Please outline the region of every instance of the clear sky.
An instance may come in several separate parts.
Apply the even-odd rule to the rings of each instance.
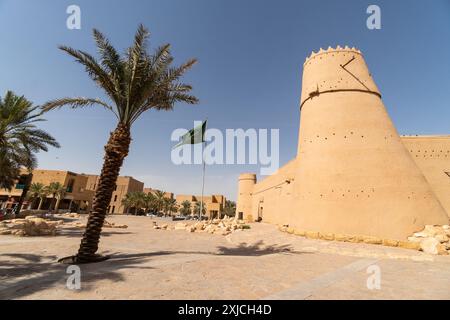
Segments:
[[[401,134],[450,134],[450,0],[418,1],[385,1],[215,0],[105,1],[60,0],[48,1],[0,0],[0,95],[9,90],[24,95],[37,104],[63,96],[103,97],[101,91],[88,78],[81,66],[56,48],[63,44],[94,53],[95,49],[91,34],[94,27],[106,34],[117,48],[123,49],[129,46],[139,22],[145,24],[151,31],[151,47],[170,42],[177,63],[195,56],[199,61],[186,78],[194,87],[194,93],[202,100],[198,106],[178,105],[173,112],[148,112],[134,125],[131,151],[121,171],[121,175],[130,175],[144,182],[148,186],[178,193],[201,193],[201,166],[176,166],[170,161],[171,133],[175,128],[192,128],[193,121],[208,118],[209,126],[223,130],[227,128],[280,128],[280,163],[284,164],[296,155],[302,64],[311,51],[338,45],[354,46],[362,50],[376,82],[381,91],[388,111]],[[69,170],[80,173],[99,173],[102,163],[103,147],[116,122],[114,116],[101,108],[74,110],[66,109],[48,113],[42,126],[58,139],[63,147],[39,154],[39,168]],[[257,165],[215,165],[207,168],[206,193],[222,193],[232,199],[236,198],[237,176],[242,172],[260,171]],[[81,6],[82,30],[66,29],[66,7],[72,4]],[[370,30],[366,28],[367,8],[372,3],[381,7],[382,30]]]

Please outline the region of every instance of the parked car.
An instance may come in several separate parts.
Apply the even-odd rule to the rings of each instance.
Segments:
[[[178,215],[179,216],[172,216],[172,219],[173,221],[186,220],[186,217]]]

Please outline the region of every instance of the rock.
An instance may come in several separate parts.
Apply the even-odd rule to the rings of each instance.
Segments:
[[[426,253],[431,254],[438,254],[439,250],[438,249],[438,245],[440,245],[440,243],[437,239],[433,238],[427,238],[420,242],[420,249]]]
[[[365,236],[363,242],[367,244],[374,244],[379,245],[377,244],[382,244],[382,239],[380,239],[376,237],[367,236],[366,238]]]
[[[306,237],[312,239],[319,239],[319,232],[307,231],[306,230],[305,235]]]
[[[6,228],[1,228],[0,231],[0,235],[10,235],[12,231]]]
[[[361,236],[357,236],[349,235],[348,234],[347,239],[348,237],[347,242],[353,243],[357,243],[362,241],[362,237]]]
[[[396,240],[384,239],[382,241],[382,245],[386,246],[397,247],[399,243],[400,242]]]
[[[438,252],[438,255],[447,255],[449,254],[446,249],[446,245],[442,244],[438,244],[436,247]]]
[[[180,222],[176,224],[174,228],[176,230],[185,230],[187,226],[187,224],[186,223],[182,223]]]
[[[407,249],[419,250],[420,248],[420,243],[416,242],[403,241],[399,241],[398,243],[398,247],[404,248]]]
[[[167,230],[168,228],[168,224],[165,224],[161,226],[161,229]]]
[[[337,241],[341,241],[345,242],[348,241],[348,236],[343,234],[335,234],[335,240]]]
[[[320,239],[331,241],[335,239],[335,235],[332,233],[320,233],[319,235]]]
[[[161,229],[161,227],[157,225],[155,225],[154,224],[153,229],[158,230],[156,229]]]
[[[188,232],[195,232],[196,231],[196,227],[194,226],[189,226],[184,229]]]
[[[449,241],[449,237],[447,235],[443,234],[436,234],[434,238],[438,240],[440,243],[444,243]]]
[[[13,235],[20,236],[22,237],[26,235],[26,232],[23,230],[12,230],[11,233]]]
[[[302,236],[304,237],[306,233],[305,231],[298,230],[294,230],[294,234],[298,236]]]
[[[413,237],[409,237],[407,238],[409,242],[418,242],[420,243],[423,239],[422,237],[418,237],[412,236]]]
[[[292,228],[287,228],[286,232],[287,230],[287,233],[292,234],[294,234],[294,228],[290,227]]]

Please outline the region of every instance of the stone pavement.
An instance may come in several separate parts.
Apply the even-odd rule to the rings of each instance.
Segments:
[[[69,290],[66,285],[68,277],[67,266],[56,263],[57,258],[73,254],[77,250],[82,230],[75,228],[64,228],[61,234],[55,237],[28,237],[0,236],[0,299],[450,299],[450,256],[432,256],[416,251],[398,248],[307,239],[278,231],[275,225],[263,224],[251,224],[252,230],[239,231],[227,236],[171,230],[153,230],[152,221],[149,217],[116,216],[107,218],[112,222],[128,224],[129,229],[105,229],[100,246],[101,252],[113,256],[109,261],[81,266],[81,290]],[[370,266],[378,266],[381,273],[380,289],[368,290],[367,281],[372,274],[367,272]]]

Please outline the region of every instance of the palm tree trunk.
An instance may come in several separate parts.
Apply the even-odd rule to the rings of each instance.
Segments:
[[[96,255],[100,238],[102,228],[107,212],[107,208],[110,203],[119,173],[124,159],[128,154],[131,138],[130,130],[129,126],[119,123],[115,130],[111,132],[109,140],[105,147],[105,152],[104,161],[97,188],[94,197],[92,209],[89,215],[86,229],[83,235],[78,253],[75,257],[71,257],[72,262],[65,259],[61,259],[62,262],[81,263],[85,263],[101,261],[107,258]]]
[[[37,210],[41,210],[41,209],[44,199],[45,198],[41,197],[40,200]]]
[[[62,198],[58,197],[55,205],[54,212],[57,213],[58,213],[59,208],[61,199]]]

